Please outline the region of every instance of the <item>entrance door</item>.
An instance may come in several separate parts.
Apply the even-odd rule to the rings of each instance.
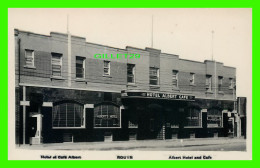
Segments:
[[[29,130],[28,128],[29,132],[30,140],[30,144],[41,144],[42,142],[42,138],[41,134],[42,128],[42,115],[40,114],[36,114],[29,117]]]
[[[163,125],[163,114],[159,111],[155,112],[151,111],[149,111],[145,113],[142,113],[142,115],[139,119],[138,126],[138,139],[164,139],[165,131]]]

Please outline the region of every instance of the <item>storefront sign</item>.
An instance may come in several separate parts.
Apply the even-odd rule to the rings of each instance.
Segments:
[[[164,99],[181,100],[195,100],[195,96],[188,95],[184,95],[168,93],[149,92],[128,92],[130,91],[125,92],[123,91],[121,95],[123,97],[140,97],[155,98]]]

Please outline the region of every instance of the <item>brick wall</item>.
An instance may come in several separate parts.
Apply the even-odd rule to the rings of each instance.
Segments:
[[[72,36],[71,73],[71,87],[73,88],[91,90],[102,90],[118,92],[125,89],[148,90],[150,89],[149,82],[149,67],[156,67],[160,68],[160,86],[158,90],[161,91],[185,93],[194,95],[200,98],[215,98],[213,93],[206,94],[206,75],[212,75],[212,87],[215,88],[215,73],[214,71],[215,65],[213,61],[199,62],[181,59],[177,55],[161,53],[160,50],[150,48],[142,49],[131,47],[126,47],[126,49],[120,49],[102,45],[90,43],[84,38]],[[16,31],[16,61],[20,52],[20,82],[38,85],[61,87],[68,87],[68,71],[67,34],[53,33],[49,36],[20,31]],[[216,79],[219,75],[223,77],[222,93],[217,95],[218,98],[225,99],[233,99],[233,90],[229,88],[230,84],[230,77],[235,80],[236,70],[235,68],[224,66],[222,63],[216,62],[217,74]],[[52,79],[51,76],[51,53],[53,52],[62,54],[62,80]],[[76,55],[85,58],[85,80],[76,80]],[[104,54],[116,56],[116,54],[140,54],[140,59],[112,59],[106,58],[98,59],[94,58],[94,54]],[[35,68],[28,68],[24,67],[25,61],[25,49],[31,49],[35,51]],[[135,79],[136,81],[134,85],[127,85],[127,63],[135,64]],[[172,85],[172,70],[178,70],[179,87],[175,89]],[[110,61],[110,77],[104,76],[104,60]],[[195,73],[195,85],[190,85],[190,73]],[[16,74],[19,74],[19,64],[16,62]],[[22,39],[19,48],[18,44],[18,38]],[[17,83],[19,78],[16,75],[16,81]]]

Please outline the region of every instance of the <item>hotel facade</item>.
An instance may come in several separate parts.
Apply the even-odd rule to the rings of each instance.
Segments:
[[[159,49],[149,48],[141,49],[127,46],[123,49],[87,42],[85,38],[60,33],[52,32],[48,36],[14,29],[15,45],[15,99],[16,105],[15,112],[16,144],[34,144],[68,142],[118,141],[156,139],[160,140],[181,138],[238,137],[246,135],[246,98],[236,98],[236,69],[215,61],[207,60],[203,62],[181,59],[178,55],[163,53]]]

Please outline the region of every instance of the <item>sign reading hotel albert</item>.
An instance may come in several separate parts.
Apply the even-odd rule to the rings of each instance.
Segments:
[[[139,97],[156,98],[164,99],[179,100],[195,100],[195,96],[187,95],[183,95],[168,93],[149,92],[133,92],[125,91],[127,92],[122,91],[121,96],[124,97]]]

